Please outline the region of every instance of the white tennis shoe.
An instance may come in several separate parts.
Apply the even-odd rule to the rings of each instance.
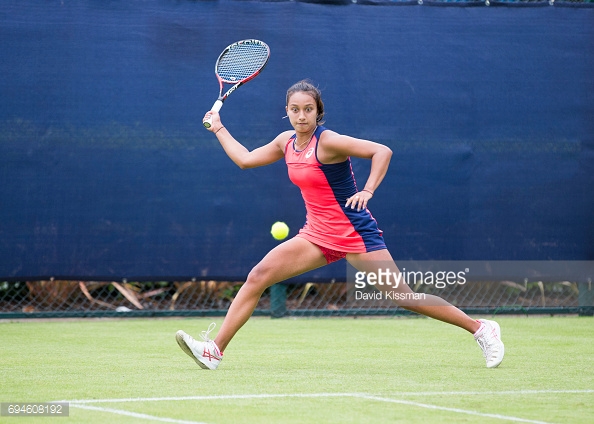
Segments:
[[[176,336],[176,340],[181,349],[197,363],[201,368],[206,369],[215,370],[219,365],[223,358],[223,355],[213,340],[209,339],[209,333],[214,329],[216,325],[215,323],[211,323],[206,331],[202,331],[200,335],[203,341],[198,341],[188,334],[181,330],[177,331]]]
[[[501,339],[501,332],[499,324],[497,322],[483,319],[478,320],[482,324],[478,331],[475,333],[474,337],[478,344],[482,350],[486,363],[487,368],[494,368],[500,365],[504,356],[504,345]]]

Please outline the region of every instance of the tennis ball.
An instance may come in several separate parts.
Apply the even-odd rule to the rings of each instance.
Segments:
[[[281,240],[287,237],[289,233],[289,227],[283,222],[277,221],[272,225],[271,229],[271,233],[273,237],[277,240]]]

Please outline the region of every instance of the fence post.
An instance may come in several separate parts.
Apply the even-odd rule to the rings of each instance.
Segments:
[[[282,284],[276,284],[270,287],[270,310],[272,318],[280,318],[286,315],[286,297],[287,299],[286,290],[286,286]]]
[[[594,291],[592,287],[592,282],[589,278],[589,281],[587,282],[578,283],[578,288],[579,292],[578,297],[579,312],[579,316],[594,316]]]

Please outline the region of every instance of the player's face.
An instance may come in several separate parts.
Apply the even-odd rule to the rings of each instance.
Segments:
[[[290,96],[286,109],[289,119],[296,132],[311,133],[315,128],[317,124],[316,120],[317,116],[317,109],[315,99],[310,94],[303,92],[296,92]]]

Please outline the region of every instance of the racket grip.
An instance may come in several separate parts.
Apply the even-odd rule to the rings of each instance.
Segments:
[[[224,103],[220,100],[217,100],[213,105],[210,111],[219,112],[223,104]],[[202,122],[205,128],[209,129],[212,125],[212,118],[210,117]]]

